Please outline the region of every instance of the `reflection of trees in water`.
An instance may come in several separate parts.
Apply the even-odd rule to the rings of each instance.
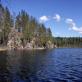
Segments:
[[[9,74],[10,74],[9,70],[7,68],[7,57],[6,53],[8,52],[4,51],[6,52],[0,52],[0,82],[11,82],[11,78],[9,78]]]
[[[32,55],[35,53],[32,51],[23,51],[22,56],[21,54],[20,64],[20,68],[18,74],[21,80],[28,81],[29,79],[30,74],[35,70],[33,64],[34,66],[34,63],[35,59],[33,57],[36,55]]]
[[[13,81],[19,80],[18,81],[22,80],[25,81],[26,80],[27,81],[30,79],[28,78],[36,69],[35,68],[36,64],[35,66],[36,60],[36,54],[35,56],[33,51],[8,51],[7,55],[8,53],[7,62],[7,68],[9,71],[11,75],[10,78],[12,78]]]
[[[9,70],[10,74],[10,79],[11,77],[13,81],[14,80],[18,79],[17,72],[18,72],[20,68],[20,64],[21,52],[19,51],[15,51],[11,50],[13,51],[8,51],[7,54],[8,58],[7,56],[7,69]]]
[[[2,76],[5,76],[6,78],[4,82],[10,82],[14,81],[12,82],[17,81],[15,82],[19,81],[17,82],[24,81],[28,82],[28,80],[32,79],[33,76],[33,78],[36,77],[37,72],[41,70],[43,70],[42,65],[46,64],[46,61],[45,62],[43,61],[47,59],[46,58],[47,55],[46,55],[45,51],[37,51],[33,50],[35,51],[30,50],[26,51],[15,51],[11,50],[13,51],[7,51],[3,57],[2,55],[3,60],[0,61],[3,61],[3,65],[1,62],[0,65],[2,65],[3,68],[2,69],[4,70],[4,74],[7,74]],[[0,82],[2,82],[1,80]]]
[[[33,77],[36,77],[37,72],[43,69],[42,66],[44,63],[45,62],[41,60],[45,60],[46,56],[46,55],[45,51],[25,51],[24,51],[22,56],[21,54],[21,58],[20,63],[21,61],[20,65],[21,63],[20,67],[21,65],[19,75],[21,78],[22,79],[26,79],[24,80],[29,79]],[[43,55],[43,56],[42,57],[42,55]]]

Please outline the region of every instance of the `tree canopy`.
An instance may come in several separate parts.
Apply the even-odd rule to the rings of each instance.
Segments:
[[[2,44],[7,42],[9,33],[10,33],[12,27],[13,29],[14,25],[16,30],[18,30],[16,31],[22,34],[22,38],[20,39],[25,40],[29,42],[34,38],[36,38],[37,42],[37,45],[39,43],[44,46],[45,43],[45,46],[48,40],[52,41],[51,37],[52,39],[52,33],[50,28],[48,28],[43,24],[38,22],[34,17],[29,15],[25,10],[21,10],[15,18],[14,17],[10,12],[8,8],[6,7],[7,8],[3,7],[0,3],[0,43]],[[15,21],[15,26],[14,24]]]

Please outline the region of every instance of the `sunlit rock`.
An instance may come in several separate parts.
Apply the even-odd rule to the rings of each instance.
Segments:
[[[12,28],[10,33],[9,33],[7,46],[8,46],[9,49],[22,49],[23,48],[21,38],[19,35],[19,33],[15,30],[17,29]]]
[[[47,40],[46,47],[47,48],[54,48],[54,44],[49,40],[48,42]]]

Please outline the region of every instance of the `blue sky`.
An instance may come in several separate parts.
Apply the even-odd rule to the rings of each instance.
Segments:
[[[11,13],[14,12],[15,12],[17,15],[20,10],[21,12],[21,9],[24,9],[28,14],[33,16],[40,22],[44,23],[46,27],[50,27],[52,31],[53,36],[69,37],[82,37],[82,9],[81,11],[82,5],[82,0],[2,0],[2,4],[5,6],[6,6],[10,9]]]

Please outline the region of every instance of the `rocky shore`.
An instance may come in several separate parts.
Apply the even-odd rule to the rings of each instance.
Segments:
[[[20,48],[16,50],[42,50],[47,48],[43,48],[39,47],[37,48],[26,48],[28,49],[24,48]],[[13,50],[14,49],[15,51],[15,48],[10,49],[7,47],[0,47],[0,51],[2,51]]]
[[[26,41],[22,41],[21,39],[21,35],[23,34],[18,33],[15,29],[11,29],[11,32],[9,33],[7,45],[7,49],[9,50],[14,49],[19,49],[17,50],[24,49],[26,50],[31,49],[29,50],[33,49],[37,49],[42,50],[43,49],[54,48],[54,44],[52,44],[52,42],[50,40],[45,43],[45,46],[40,45],[37,41],[38,40],[37,37],[34,37],[30,42]]]
[[[7,45],[0,47],[0,51],[11,50],[40,50],[47,49],[51,49],[55,47],[54,45],[50,40],[48,41],[43,45],[42,46],[39,42],[39,39],[37,37],[33,37],[30,41],[25,41],[27,40],[22,41],[21,36],[22,38],[22,34],[16,31],[16,29],[12,28],[11,31],[8,36],[8,40]]]

